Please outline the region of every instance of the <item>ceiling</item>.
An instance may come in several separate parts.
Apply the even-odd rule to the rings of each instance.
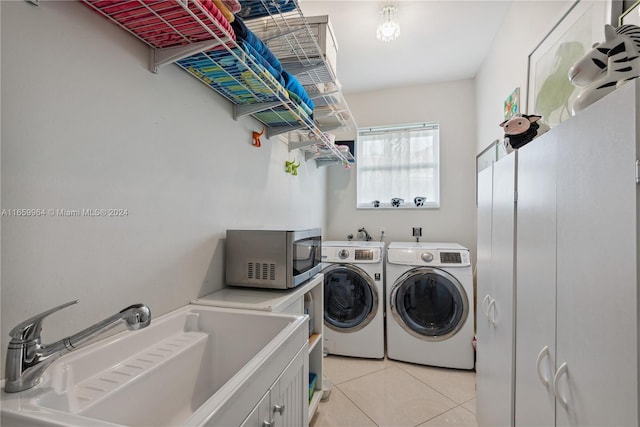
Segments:
[[[390,2],[359,0],[351,1],[329,0],[300,0],[300,6],[305,16],[328,15],[338,43],[337,75],[345,93],[437,82],[461,80],[475,77],[511,4],[511,0],[491,1],[477,0],[467,1],[445,0],[399,1]],[[376,39],[377,12],[388,3],[398,7],[401,32],[398,39],[386,43]]]

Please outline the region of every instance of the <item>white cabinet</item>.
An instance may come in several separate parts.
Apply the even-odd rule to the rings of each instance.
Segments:
[[[555,398],[553,394],[553,378],[556,364],[555,347],[556,339],[555,325],[556,319],[556,157],[557,132],[553,131],[544,135],[519,150],[518,173],[517,259],[517,270],[516,357],[515,424],[521,426],[553,426],[555,421]]]
[[[638,212],[639,191],[636,162],[639,157],[640,85],[637,80],[617,90],[601,102],[582,112],[558,137],[557,240],[557,363],[567,363],[567,373],[559,378],[556,394],[559,402],[569,401],[567,405],[557,407],[557,425],[594,425],[638,426],[638,412],[638,281],[639,253]]]
[[[305,294],[311,293],[313,303],[313,319],[309,329],[314,332],[309,336],[307,359],[305,364],[307,371],[306,380],[308,384],[308,373],[314,373],[317,377],[314,393],[305,410],[306,414],[305,423],[297,425],[308,425],[308,420],[312,418],[319,404],[323,394],[323,365],[322,340],[324,323],[323,319],[324,287],[324,274],[318,274],[306,283],[289,290],[260,289],[228,286],[216,292],[204,296],[193,301],[192,304],[207,305],[213,306],[297,314],[303,314]],[[308,389],[300,392],[308,398]]]
[[[305,346],[291,362],[241,425],[241,427],[266,427],[270,426],[287,427],[298,427],[306,424],[307,415],[305,409],[305,403],[303,386],[305,383],[304,378],[309,369],[306,365],[307,359]]]
[[[479,307],[479,313],[477,317],[477,359],[476,363],[477,399],[477,419],[480,426],[505,426],[513,423],[514,340],[514,304],[515,290],[514,286],[515,204],[517,152],[513,152],[483,171],[478,176],[478,240],[477,291]]]
[[[518,173],[517,314],[515,420],[517,426],[639,426],[639,329],[638,322],[639,286],[639,229],[640,187],[638,183],[638,160],[640,156],[640,84],[636,81],[627,84],[520,150]]]

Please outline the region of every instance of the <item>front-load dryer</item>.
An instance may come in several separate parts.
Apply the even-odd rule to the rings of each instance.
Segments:
[[[387,358],[432,366],[464,369],[474,368],[473,329],[473,273],[468,249],[456,243],[425,243],[395,242],[388,244],[386,266],[386,302]]]
[[[324,280],[324,351],[329,354],[368,358],[384,358],[384,243],[369,241],[324,241],[322,245],[322,252]]]

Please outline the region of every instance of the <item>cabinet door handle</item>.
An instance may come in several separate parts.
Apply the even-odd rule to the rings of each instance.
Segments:
[[[278,413],[282,416],[285,410],[285,405],[283,404],[275,404],[273,410],[274,413]]]
[[[549,347],[545,346],[540,352],[537,357],[536,362],[536,368],[538,376],[540,380],[545,386],[545,387],[549,387],[550,383],[549,384],[549,379],[544,376],[541,369],[542,362],[545,357],[549,357]]]
[[[558,369],[555,374],[553,382],[554,392],[555,396],[563,407],[568,411],[568,400],[564,398],[560,392],[559,387],[559,381],[562,376],[567,374],[568,367],[565,361]]]
[[[487,304],[486,303],[492,299],[488,293],[484,298],[481,305],[484,313],[488,320],[489,318],[489,305]],[[485,306],[486,304],[486,308]]]
[[[275,426],[274,420],[272,419],[268,421],[266,420],[264,420],[262,424],[262,427],[271,427]]]
[[[488,311],[491,311],[492,316],[488,317],[490,322],[494,327],[496,324],[496,300],[492,298],[488,306]],[[493,308],[493,310],[490,309]]]

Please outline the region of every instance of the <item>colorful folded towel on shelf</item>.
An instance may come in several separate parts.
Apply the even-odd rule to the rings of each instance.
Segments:
[[[85,0],[84,4],[119,24],[154,48],[159,48],[175,46],[213,39],[212,33],[221,38],[229,37],[235,41],[235,34],[228,21],[211,0],[198,0],[185,3],[187,8],[182,3],[175,0],[131,0],[127,1],[107,0]],[[196,16],[198,20],[193,19],[191,13]]]
[[[239,1],[237,0],[222,0],[222,1],[228,9],[229,10],[234,14],[240,12],[240,11],[242,7]]]
[[[247,60],[247,53],[238,47],[230,50],[215,50],[201,53],[179,60],[177,64],[220,93],[235,104],[242,104],[277,101],[278,97],[274,95],[274,91],[282,99],[288,99],[288,93],[280,83],[257,61],[251,62]],[[260,79],[256,78],[256,74]]]
[[[200,0],[204,3],[205,2],[210,2],[212,1],[215,6],[222,14],[229,23],[233,22],[235,20],[235,16],[227,7],[221,0]]]
[[[251,19],[288,12],[296,9],[296,2],[292,0],[239,0],[242,8],[236,15],[244,19]]]
[[[207,9],[211,16],[223,27],[224,31],[230,35],[232,39],[236,39],[235,34],[231,26],[229,19],[234,20],[234,15],[226,9],[224,5],[218,0],[196,0],[200,2],[203,7]],[[194,7],[190,5],[190,8],[193,9]],[[221,8],[217,7],[220,6]]]
[[[255,58],[291,93],[295,95],[294,99],[296,99],[300,105],[304,105],[305,111],[310,111],[308,115],[312,115],[314,104],[303,87],[295,76],[285,70],[278,59],[260,38],[255,35],[244,23],[242,19],[238,17],[231,25],[235,33],[241,47]]]
[[[308,106],[295,92],[289,91],[288,91],[290,99],[294,100],[298,105],[298,106],[302,108],[309,117],[313,117],[313,109]]]
[[[266,125],[272,127],[281,127],[285,126],[290,127],[304,124],[289,110],[283,107],[279,107],[271,110],[255,113],[254,117]],[[297,115],[304,118],[304,115],[299,111],[297,111]]]
[[[295,76],[283,69],[282,75],[284,79],[285,83],[285,87],[288,91],[292,92],[298,96],[304,104],[313,111],[315,107],[314,103],[308,95],[306,91]]]
[[[250,55],[252,59],[262,66],[283,86],[286,84],[282,75],[282,70],[279,71],[272,66],[272,64],[256,51],[254,47],[243,40],[239,40],[238,43],[243,50]]]
[[[259,37],[258,37],[248,28],[246,26],[241,18],[236,18],[231,25],[238,40],[243,40],[254,49],[256,53],[269,63],[278,74],[282,74],[283,68],[279,60]]]

